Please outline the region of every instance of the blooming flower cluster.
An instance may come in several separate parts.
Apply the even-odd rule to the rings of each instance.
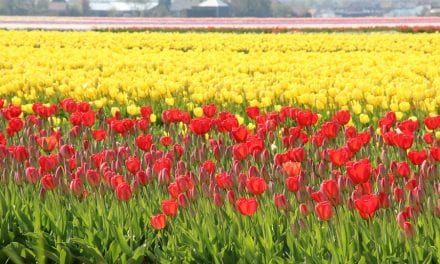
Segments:
[[[437,92],[440,88],[439,56],[440,38],[437,34],[394,34],[378,33],[366,35],[336,34],[244,34],[210,33],[202,34],[154,33],[58,32],[45,32],[1,31],[0,36],[0,46],[2,53],[0,68],[0,96],[17,105],[22,105],[25,112],[32,113],[32,102],[39,101],[50,103],[55,98],[72,98],[89,102],[97,108],[120,106],[121,110],[133,116],[140,115],[139,108],[146,100],[162,110],[175,106],[190,111],[210,102],[225,106],[247,105],[269,108],[293,104],[323,112],[330,110],[346,109],[351,111],[354,119],[364,123],[374,124],[378,115],[391,110],[396,113],[398,119],[412,115],[435,114],[440,104],[440,98]]]

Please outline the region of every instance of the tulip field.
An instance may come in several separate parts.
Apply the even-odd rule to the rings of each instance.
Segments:
[[[0,263],[430,263],[440,263],[440,35],[436,33],[289,33],[275,34],[203,32],[124,32],[24,31],[0,30]]]

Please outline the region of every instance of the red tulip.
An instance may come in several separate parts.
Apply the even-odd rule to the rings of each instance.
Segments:
[[[315,212],[317,215],[319,220],[322,221],[327,221],[331,219],[333,215],[333,208],[330,202],[328,201],[323,201],[318,203],[317,203],[315,207]]]
[[[215,176],[215,180],[218,187],[224,189],[228,189],[232,188],[233,184],[231,176],[226,172],[221,172],[223,173],[220,173]]]
[[[92,130],[92,135],[95,140],[100,141],[105,139],[106,137],[106,131],[101,129],[97,129],[99,130]]]
[[[412,134],[400,133],[396,133],[392,139],[395,145],[404,150],[411,148],[412,145],[414,140],[414,136]]]
[[[242,215],[248,216],[252,216],[256,211],[258,207],[258,203],[256,199],[254,197],[250,198],[246,198],[242,197],[237,200],[235,204],[236,204],[236,207]]]
[[[288,177],[286,180],[286,186],[289,191],[296,193],[300,188],[299,176],[294,176],[292,177]]]
[[[348,175],[354,184],[358,185],[356,184],[366,183],[369,179],[372,172],[372,167],[370,161],[367,159],[362,159],[362,160],[354,162],[347,162],[346,167]]]
[[[299,206],[299,210],[301,215],[303,216],[307,216],[309,214],[309,210],[306,204],[305,203],[301,203]]]
[[[54,179],[54,176],[49,174],[50,175],[46,175],[41,178],[41,183],[42,187],[46,190],[51,190],[55,188],[56,186]]]
[[[214,203],[216,207],[220,207],[223,206],[223,199],[220,193],[216,192],[213,195],[213,197]]]
[[[238,160],[242,160],[246,158],[247,157],[249,153],[248,151],[248,147],[246,143],[241,143],[234,145],[232,149],[232,154],[233,152],[234,159]]]
[[[349,111],[347,110],[340,110],[333,115],[332,120],[333,120],[337,121],[340,125],[344,125],[348,123],[350,120],[351,116]]]
[[[152,135],[141,135],[137,137],[135,141],[138,148],[144,151],[148,151],[151,147],[152,143]]]
[[[232,190],[228,190],[227,193],[227,197],[229,202],[231,203],[235,203],[236,195],[235,197],[235,192]]]
[[[259,177],[252,176],[247,179],[246,184],[247,190],[251,193],[255,195],[259,195],[265,192],[266,188],[266,182],[263,178]]]
[[[214,173],[216,168],[216,164],[212,161],[211,160],[207,160],[203,162],[202,166],[205,171],[209,174],[213,174]]]
[[[28,151],[25,146],[20,145],[18,146],[12,146],[8,148],[9,151],[13,156],[16,161],[20,161],[22,162],[28,159],[29,158],[29,154]]]
[[[440,147],[438,147],[432,146],[430,149],[430,155],[434,160],[439,161],[440,161]]]
[[[351,157],[351,153],[348,147],[343,147],[339,149],[329,149],[327,150],[330,160],[331,161],[333,165],[338,166],[344,165],[350,158]]]
[[[254,119],[258,116],[259,116],[260,112],[258,107],[254,106],[255,107],[247,107],[246,110],[246,114],[247,114],[249,118]]]
[[[411,162],[415,165],[420,165],[424,162],[423,161],[427,159],[427,154],[426,150],[422,150],[418,151],[414,150],[412,150],[408,152],[407,155]]]
[[[25,174],[26,178],[29,183],[34,184],[37,182],[38,178],[38,171],[33,167],[27,167],[25,170]]]
[[[6,145],[6,139],[3,133],[0,131],[0,145]]]
[[[334,204],[335,204],[339,203],[340,197],[340,193],[338,185],[336,181],[337,180],[330,179],[329,180],[325,180],[321,183],[321,187],[320,189],[323,194]]]
[[[355,205],[356,208],[363,219],[368,219],[372,218],[379,207],[379,199],[374,195],[370,194],[368,195],[364,195],[360,198],[354,201]]]
[[[359,137],[352,137],[354,138],[349,138],[347,141],[347,145],[350,150],[350,151],[354,152],[358,152],[361,148],[363,146],[363,142],[361,138]]]
[[[60,105],[66,112],[71,113],[75,112],[77,109],[77,104],[74,100],[70,98],[65,98],[67,99],[63,99],[60,103]]]
[[[286,195],[280,194],[275,194],[274,198],[274,202],[277,208],[281,210],[286,210],[288,207],[288,202],[285,196]]]
[[[165,214],[158,214],[151,216],[150,221],[151,226],[155,229],[158,230],[164,229],[166,226],[166,218]]]
[[[149,120],[150,119],[150,115],[151,115],[153,111],[151,106],[142,106],[140,109],[140,111],[142,118]]]
[[[296,120],[299,126],[303,127],[307,126],[311,126],[315,124],[318,120],[318,115],[315,113],[309,110],[301,111],[301,110],[297,112],[296,116]]]
[[[174,200],[166,200],[162,201],[162,210],[165,215],[169,216],[173,216],[177,215],[178,207],[177,202]]]
[[[236,142],[245,142],[247,138],[248,134],[248,131],[246,127],[242,125],[238,127],[232,129],[231,133],[233,138]]]
[[[125,162],[126,167],[129,172],[133,174],[136,174],[140,169],[140,160],[135,156],[131,156],[133,157],[129,157]]]
[[[217,108],[215,104],[207,104],[202,107],[204,115],[207,117],[211,118],[212,117],[216,114],[217,110]]]
[[[132,191],[130,185],[126,182],[121,182],[123,183],[119,183],[116,189],[116,195],[119,201],[127,201],[131,198],[132,194]]]
[[[55,149],[58,145],[58,141],[56,137],[57,136],[50,136],[48,137],[41,137],[37,139],[37,142],[38,144],[44,151],[49,152],[50,152]]]
[[[434,142],[435,138],[433,134],[434,133],[427,133],[423,135],[423,140],[428,144],[432,144]]]
[[[407,162],[404,161],[402,162],[397,163],[397,172],[399,176],[404,177],[404,178],[409,176],[411,171],[410,172],[410,168]]]
[[[93,187],[98,185],[100,182],[100,178],[101,178],[99,174],[96,170],[88,170],[86,174],[86,178],[89,184],[89,185]]]
[[[115,175],[111,177],[110,182],[112,189],[116,190],[116,189],[118,186],[120,184],[124,182],[125,182],[125,181],[122,175]]]
[[[58,165],[58,156],[54,154],[50,155],[46,155],[48,156],[43,155],[39,157],[38,162],[43,173],[49,172],[55,169]]]
[[[286,162],[281,166],[283,166],[283,170],[286,172],[289,177],[292,177],[300,175],[301,171],[301,163],[297,162]]]
[[[407,221],[406,220],[403,224],[403,229],[405,233],[406,236],[410,238],[414,236],[414,230],[411,223]]]
[[[160,143],[164,146],[168,146],[172,144],[172,138],[169,136],[162,136],[159,141],[160,141]]]
[[[301,162],[305,160],[305,151],[303,147],[298,147],[300,148],[295,148],[288,150],[287,154],[290,160],[290,161],[297,162]]]
[[[82,195],[83,191],[84,191],[84,187],[81,179],[80,178],[76,178],[72,180],[70,184],[70,190],[76,195]]]
[[[399,203],[403,201],[405,198],[405,194],[403,190],[399,187],[395,187],[393,192],[394,194],[394,200]]]
[[[339,126],[337,122],[326,122],[322,124],[321,128],[322,134],[326,137],[330,139],[333,139],[337,137]]]
[[[156,160],[153,166],[154,171],[158,174],[163,170],[169,172],[171,168],[171,160],[168,158],[161,158],[157,160]]]
[[[433,130],[434,130],[440,127],[440,115],[436,115],[438,116],[428,117],[430,116],[426,117],[425,116],[424,123],[428,129]]]
[[[204,135],[210,131],[212,122],[213,122],[211,118],[207,117],[198,117],[200,118],[195,118],[190,121],[189,129],[195,134],[200,135]]]

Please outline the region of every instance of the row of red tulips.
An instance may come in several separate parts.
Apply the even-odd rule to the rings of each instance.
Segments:
[[[414,232],[412,221],[422,212],[440,216],[440,189],[438,165],[440,158],[440,141],[433,135],[440,127],[440,116],[427,117],[421,122],[412,119],[397,121],[395,113],[390,112],[379,119],[377,133],[372,126],[363,131],[347,125],[351,119],[350,112],[342,110],[337,112],[328,120],[321,120],[316,112],[288,106],[277,112],[262,113],[257,107],[246,107],[247,119],[255,123],[254,131],[240,124],[233,112],[218,112],[217,106],[210,104],[203,107],[204,117],[191,117],[190,113],[179,109],[168,109],[161,113],[162,126],[150,124],[151,107],[142,107],[139,118],[123,118],[120,113],[107,117],[101,109],[94,110],[89,103],[67,99],[49,106],[38,103],[33,104],[33,115],[22,116],[21,106],[5,105],[0,98],[0,124],[4,131],[0,131],[0,172],[3,182],[13,181],[17,184],[29,183],[38,186],[42,198],[50,191],[59,189],[59,193],[85,199],[92,193],[114,192],[117,199],[123,202],[132,199],[134,192],[155,181],[167,188],[169,198],[160,202],[161,212],[151,216],[151,226],[156,229],[166,228],[168,218],[176,216],[180,210],[185,210],[195,199],[208,198],[218,207],[222,207],[226,201],[232,204],[241,215],[252,216],[259,208],[259,198],[264,195],[273,195],[274,205],[282,212],[287,213],[292,210],[299,210],[301,217],[307,217],[313,210],[320,221],[330,221],[334,216],[335,207],[342,206],[358,211],[360,217],[366,220],[373,218],[378,210],[397,210],[396,220],[406,235],[412,236]],[[68,117],[69,121],[56,128],[52,121],[53,116]]]

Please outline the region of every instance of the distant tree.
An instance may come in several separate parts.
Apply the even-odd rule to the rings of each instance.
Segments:
[[[48,8],[49,0],[0,0],[0,14],[9,15],[25,15],[44,14],[48,12]]]
[[[231,3],[232,12],[234,16],[257,17],[268,17],[272,15],[271,8],[271,4],[270,0],[232,0]]]
[[[291,17],[294,15],[292,9],[288,5],[281,3],[277,1],[273,1],[271,5],[272,15],[274,17]]]

